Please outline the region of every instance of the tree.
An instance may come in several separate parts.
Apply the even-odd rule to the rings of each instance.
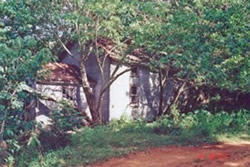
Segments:
[[[249,2],[245,1],[225,1],[221,2],[191,1],[175,1],[171,2],[146,2],[141,4],[140,13],[144,16],[140,24],[135,31],[136,36],[139,37],[135,41],[135,45],[145,48],[152,57],[151,67],[161,73],[161,84],[163,87],[165,78],[170,78],[177,79],[181,84],[172,102],[172,106],[177,102],[181,94],[190,88],[197,87],[204,85],[226,89],[232,91],[249,92],[250,79],[249,44],[249,35],[248,26],[249,22],[247,19]],[[167,113],[167,108],[163,109],[162,105],[160,105],[159,114]]]
[[[124,43],[129,40],[130,29],[128,28],[134,20],[133,16],[134,9],[131,3],[118,0],[107,1],[107,0],[90,1],[84,0],[69,1],[69,0],[47,2],[47,0],[39,1],[40,5],[37,10],[40,11],[44,10],[39,18],[46,18],[44,21],[43,19],[35,26],[47,32],[51,35],[50,40],[56,39],[57,45],[60,44],[64,50],[66,50],[69,55],[73,55],[66,44],[69,41],[77,41],[79,48],[78,53],[80,57],[80,65],[82,85],[93,120],[93,124],[100,124],[102,121],[102,115],[101,106],[104,94],[110,86],[118,77],[131,70],[129,69],[118,73],[118,70],[121,64],[125,59],[128,49]],[[102,87],[100,93],[97,98],[96,98],[92,89],[91,88],[87,78],[86,62],[92,53],[94,53],[98,63],[99,70],[101,74],[102,82]],[[104,65],[107,58],[112,52],[120,56],[120,61],[111,75],[110,79],[105,80],[104,75]],[[99,36],[100,37],[110,40],[112,47],[106,50],[100,47],[98,43]],[[31,15],[35,18],[38,16],[35,13]]]
[[[7,142],[9,150],[12,154],[21,147],[17,141],[18,137],[33,129],[34,125],[32,121],[24,121],[24,117],[26,113],[25,109],[25,105],[29,100],[33,98],[31,94],[27,93],[23,88],[22,85],[34,80],[36,76],[36,71],[39,70],[42,65],[50,61],[51,57],[50,50],[41,46],[34,37],[32,37],[28,31],[22,31],[29,26],[26,22],[22,22],[18,20],[24,16],[28,18],[30,13],[26,13],[22,10],[15,10],[15,6],[11,3],[3,2],[1,0],[0,5],[0,144]]]

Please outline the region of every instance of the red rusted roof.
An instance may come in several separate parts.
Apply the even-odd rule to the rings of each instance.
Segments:
[[[60,83],[77,84],[81,84],[81,78],[80,69],[76,66],[63,63],[51,63],[44,65],[42,69],[38,73],[41,78],[38,82],[42,83],[46,82],[47,83]],[[89,80],[91,84],[95,84],[95,81],[91,79],[88,77]]]

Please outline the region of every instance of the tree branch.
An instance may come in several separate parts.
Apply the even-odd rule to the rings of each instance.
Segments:
[[[63,42],[57,34],[53,32],[57,39],[61,44],[62,46],[69,55],[73,57],[73,54],[72,53]]]
[[[111,85],[112,83],[122,75],[127,72],[131,71],[131,68],[130,68],[128,69],[127,69],[121,72],[114,77],[109,80],[102,89],[98,99],[98,102],[97,109],[99,109],[101,104],[102,99],[105,92]]]

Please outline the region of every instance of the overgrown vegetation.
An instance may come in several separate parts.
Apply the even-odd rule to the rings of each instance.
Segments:
[[[229,114],[225,112],[221,112],[214,114],[204,110],[198,110],[194,112],[186,114],[181,114],[177,120],[174,120],[168,116],[163,117],[155,122],[149,123],[138,121],[131,122],[126,119],[122,119],[118,121],[112,121],[109,125],[103,126],[98,126],[91,128],[86,127],[76,133],[71,135],[70,140],[70,144],[63,148],[55,150],[49,150],[45,152],[35,152],[28,147],[25,151],[23,150],[16,161],[16,166],[24,167],[28,166],[33,167],[40,167],[44,166],[48,167],[81,165],[85,165],[115,156],[120,156],[136,150],[142,150],[151,147],[156,147],[172,145],[198,145],[202,143],[209,143],[218,141],[223,136],[232,136],[235,138],[240,139],[242,134],[250,135],[249,126],[250,128],[250,112],[242,110],[236,113]],[[60,137],[56,140],[61,141]]]
[[[219,111],[213,111],[214,115],[202,110],[185,114],[179,113],[178,99],[183,92],[190,88],[199,88],[199,86],[222,88],[229,92],[250,94],[250,86],[249,25],[249,1],[243,0],[204,1],[200,0],[162,1],[146,0],[142,1],[136,0],[127,1],[115,0],[97,0],[93,1],[83,0],[18,0],[0,0],[0,157],[0,166],[4,157],[10,165],[25,166],[66,166],[76,164],[85,164],[149,146],[156,146],[172,144],[193,144],[216,140],[217,134],[226,134],[245,132],[249,134],[249,110],[243,110],[239,112],[230,114]],[[172,101],[171,106],[167,107],[162,105],[157,114],[160,115],[169,114],[150,124],[141,121],[129,122],[124,120],[113,122],[109,125],[86,128],[74,135],[66,135],[66,131],[79,127],[79,119],[70,114],[74,113],[79,117],[78,113],[68,108],[66,112],[62,111],[54,112],[55,127],[50,131],[40,131],[35,122],[29,117],[30,105],[33,100],[38,97],[35,93],[28,92],[23,85],[32,86],[42,65],[57,59],[55,55],[62,50],[66,50],[70,54],[66,44],[73,41],[77,41],[80,47],[79,51],[82,61],[81,66],[82,78],[90,109],[95,123],[100,123],[102,94],[99,99],[93,99],[94,95],[89,86],[84,63],[90,53],[95,52],[98,59],[101,52],[96,44],[99,36],[109,39],[117,44],[117,49],[120,55],[125,55],[136,48],[142,48],[151,59],[148,65],[162,76],[162,88],[168,78],[179,80],[180,87]],[[209,105],[213,105],[213,101],[219,101],[225,97],[217,95],[218,97],[211,97]],[[113,81],[108,81],[107,85],[103,85],[103,93]],[[242,108],[241,104],[237,103],[237,108]],[[87,50],[89,54],[82,54]],[[163,103],[163,97],[159,103]],[[187,84],[189,88],[184,88]],[[62,142],[58,142],[59,138]]]

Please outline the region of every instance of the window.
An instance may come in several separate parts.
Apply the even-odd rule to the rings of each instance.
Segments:
[[[136,96],[137,94],[137,86],[131,86],[131,96],[134,95]]]
[[[65,98],[72,101],[76,100],[76,88],[75,87],[63,86],[62,88],[62,92],[63,98]]]
[[[133,108],[138,106],[139,101],[138,94],[138,69],[139,68],[136,67],[132,68],[130,78],[131,76],[130,81],[130,98],[131,102],[130,103]]]
[[[138,106],[139,99],[138,98],[138,86],[136,85],[130,85],[130,96],[131,102],[130,103],[133,107]]]
[[[67,98],[66,88],[64,87],[62,87],[62,92],[63,98]]]
[[[138,102],[137,86],[131,86],[130,90],[131,104],[136,105]]]

